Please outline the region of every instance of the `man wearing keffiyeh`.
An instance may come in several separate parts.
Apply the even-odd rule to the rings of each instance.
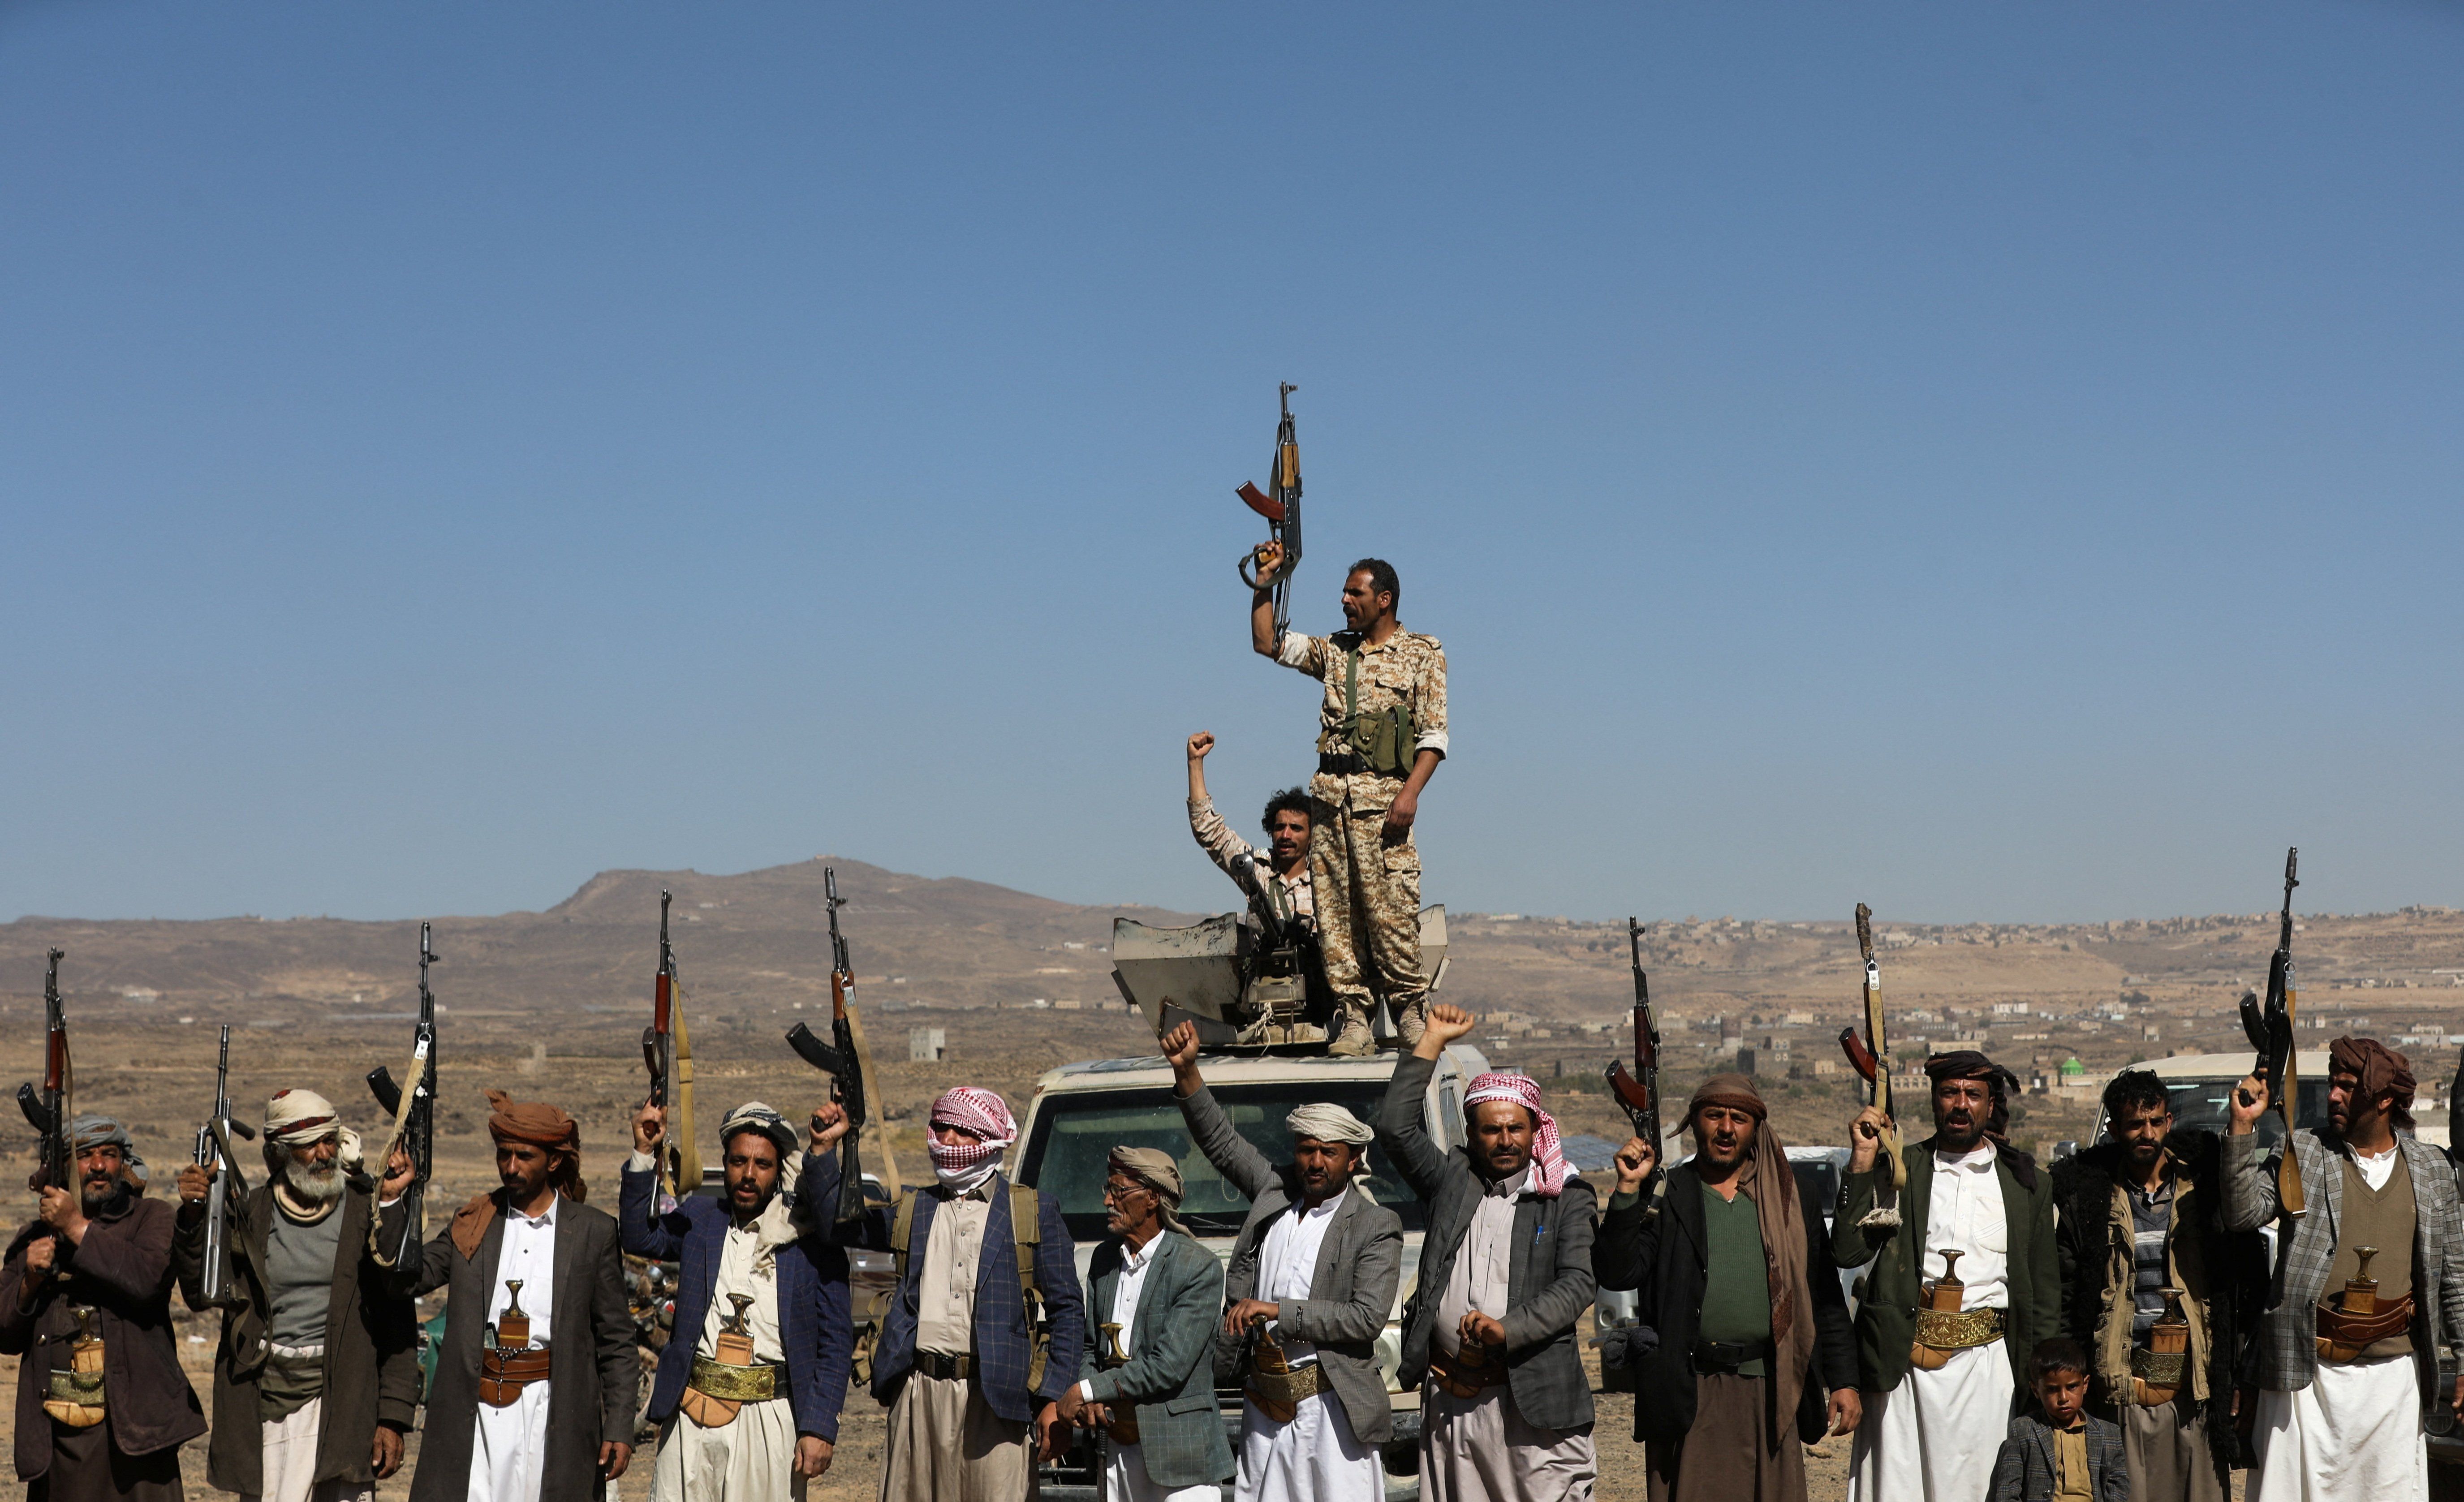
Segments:
[[[1979,1051],[1956,1050],[1927,1059],[1934,1135],[1901,1148],[1906,1178],[1899,1226],[1866,1218],[1890,1180],[1887,1164],[1878,1163],[1881,1118],[1870,1106],[1851,1122],[1851,1158],[1832,1232],[1833,1256],[1840,1267],[1871,1266],[1857,1320],[1864,1417],[1852,1448],[1850,1502],[1967,1502],[1986,1494],[2015,1399],[2025,1396],[2021,1370],[2038,1342],[2060,1334],[2060,1286],[2051,1179],[2005,1137],[2013,1077]],[[1949,1271],[1958,1279],[1957,1309],[1932,1309],[1930,1288]]]
[[[332,1103],[317,1092],[290,1088],[267,1101],[261,1150],[271,1177],[236,1205],[226,1241],[230,1269],[215,1362],[208,1478],[218,1489],[269,1502],[361,1502],[400,1467],[420,1395],[416,1316],[410,1301],[394,1292],[368,1250],[376,1190],[362,1169],[359,1137],[342,1124]],[[193,1308],[201,1301],[213,1167],[190,1164],[180,1168],[174,1255],[182,1287]]]
[[[989,1090],[961,1085],[939,1095],[929,1113],[929,1151],[936,1182],[891,1205],[872,1205],[855,1226],[829,1232],[847,1243],[898,1254],[899,1277],[872,1356],[872,1393],[889,1411],[880,1497],[886,1502],[1005,1502],[1033,1495],[1037,1460],[1053,1457],[1067,1441],[1057,1403],[1072,1383],[1083,1334],[1081,1294],[1071,1239],[1056,1198],[1011,1182],[1001,1171],[1003,1151],[1017,1139],[1017,1124],[1001,1095]],[[830,1150],[848,1127],[842,1107],[828,1102],[814,1112],[799,1196],[806,1204],[832,1205],[839,1195],[838,1160]],[[1049,1350],[1036,1347],[1029,1284],[1049,1329]]]
[[[1555,1122],[1543,1108],[1537,1083],[1516,1073],[1476,1075],[1464,1099],[1464,1146],[1441,1154],[1424,1127],[1424,1097],[1442,1051],[1474,1026],[1471,1014],[1449,1005],[1431,1005],[1424,1033],[1395,1071],[1376,1124],[1378,1145],[1429,1208],[1417,1291],[1405,1309],[1399,1381],[1407,1388],[1425,1380],[1420,1470],[1424,1494],[1436,1502],[1486,1498],[1537,1502],[1590,1498],[1596,1473],[1591,1393],[1575,1343],[1576,1322],[1593,1301],[1594,1193],[1561,1158]]]

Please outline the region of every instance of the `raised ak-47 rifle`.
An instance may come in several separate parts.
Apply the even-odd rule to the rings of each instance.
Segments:
[[[74,1084],[67,1031],[58,986],[58,969],[65,951],[56,948],[49,949],[44,994],[46,1027],[45,1063],[40,1092],[32,1084],[21,1084],[16,1094],[21,1110],[41,1136],[38,1188],[55,1187],[75,1195],[77,1191],[75,1152],[67,1132],[74,1113]]]
[[[2285,868],[2279,941],[2271,959],[2267,994],[2263,1006],[2254,993],[2245,993],[2239,1006],[2244,1028],[2258,1054],[2253,1071],[2264,1081],[2284,1122],[2285,1139],[2277,1172],[2277,1192],[2281,1214],[2297,1222],[2306,1213],[2306,1194],[2292,1138],[2297,1119],[2299,1088],[2294,1033],[2298,985],[2292,953],[2294,927],[2291,897],[2298,884],[2298,848],[2289,848]]]
[[[863,1217],[865,1203],[857,1140],[868,1115],[867,1057],[860,1022],[854,1006],[854,975],[837,914],[847,901],[838,895],[834,868],[825,868],[825,902],[831,947],[832,1042],[825,1045],[801,1021],[786,1034],[786,1040],[802,1059],[831,1077],[834,1096],[845,1112],[849,1125],[840,1140],[840,1199],[829,1210],[830,1225],[844,1225]],[[895,1174],[884,1147],[885,1170],[894,1183]]]
[[[253,1140],[255,1132],[232,1116],[227,1089],[231,1027],[221,1026],[216,1088],[210,1115],[197,1133],[193,1153],[194,1164],[214,1169],[207,1202],[202,1297],[209,1306],[223,1301],[228,1292],[230,1276],[228,1239],[230,1221],[249,1190],[232,1145],[231,1136]]]
[[[1878,1141],[1878,1159],[1886,1165],[1892,1189],[1903,1189],[1906,1178],[1895,1119],[1879,967],[1871,931],[1871,909],[1860,901],[1856,909],[1855,925],[1862,961],[1862,1002],[1865,1025],[1861,1040],[1855,1026],[1843,1028],[1838,1040],[1852,1068],[1869,1085],[1869,1105],[1884,1118]],[[1896,1224],[1896,1210],[1877,1206],[1876,1225]]]
[[[442,960],[432,952],[429,923],[423,921],[420,932],[417,1019],[412,1056],[401,1082],[383,1065],[366,1075],[366,1082],[381,1110],[393,1118],[392,1131],[375,1164],[380,1180],[388,1171],[393,1153],[398,1147],[407,1154],[415,1176],[405,1191],[399,1238],[383,1235],[383,1217],[372,1218],[369,1234],[371,1253],[384,1268],[401,1267],[419,1257],[424,1235],[424,1190],[432,1167],[433,1105],[436,1090],[435,1002],[427,978],[429,966]]]
[[[1629,1074],[1621,1061],[1612,1061],[1605,1070],[1608,1086],[1631,1120],[1634,1134],[1651,1144],[1655,1154],[1661,1149],[1661,1100],[1657,1060],[1660,1039],[1648,994],[1648,983],[1639,947],[1643,930],[1638,919],[1629,917],[1630,954],[1635,991],[1632,1018],[1634,1034],[1634,1071]]]
[[[1288,623],[1289,585],[1303,548],[1300,506],[1302,487],[1293,417],[1288,409],[1288,395],[1299,388],[1293,384],[1279,384],[1280,418],[1268,493],[1261,493],[1254,484],[1245,481],[1235,490],[1241,500],[1270,522],[1271,541],[1282,545],[1282,559],[1269,581],[1254,571],[1261,547],[1243,554],[1235,565],[1243,583],[1254,590],[1272,585],[1275,632],[1279,643]]]
[[[649,1102],[667,1111],[659,1176],[669,1194],[681,1200],[697,1192],[704,1178],[693,1122],[693,1070],[680,977],[670,935],[671,892],[662,890],[658,966],[654,981],[653,1020],[643,1035],[643,1050],[649,1080]]]

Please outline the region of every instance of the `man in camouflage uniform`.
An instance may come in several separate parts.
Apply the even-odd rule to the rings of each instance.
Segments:
[[[1276,630],[1271,590],[1284,560],[1279,544],[1268,543],[1257,554],[1259,587],[1252,601],[1253,650],[1322,681],[1318,772],[1309,785],[1312,807],[1309,864],[1326,975],[1342,1012],[1341,1028],[1329,1052],[1352,1057],[1372,1051],[1370,1018],[1372,991],[1389,1001],[1406,1046],[1417,1042],[1424,1022],[1427,983],[1419,963],[1419,863],[1411,834],[1420,792],[1448,749],[1445,658],[1436,638],[1402,630],[1396,616],[1400,585],[1392,565],[1378,559],[1363,559],[1348,572],[1341,600],[1348,630],[1324,637]]]

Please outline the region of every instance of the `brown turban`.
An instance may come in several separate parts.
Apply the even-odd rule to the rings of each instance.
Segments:
[[[1705,1105],[1715,1105],[1746,1112],[1758,1122],[1768,1119],[1768,1108],[1749,1077],[1740,1073],[1722,1073],[1707,1077],[1699,1086],[1689,1101],[1687,1114],[1689,1121]]]
[[[2408,1058],[2371,1038],[2339,1037],[2329,1047],[2331,1071],[2351,1071],[2360,1081],[2359,1093],[2374,1102],[2382,1093],[2393,1093],[2392,1112],[2400,1121],[2409,1118],[2417,1085]]]
[[[565,1161],[555,1177],[556,1187],[565,1198],[580,1204],[587,1198],[579,1163],[580,1140],[578,1122],[564,1111],[543,1103],[513,1101],[505,1093],[491,1088],[485,1092],[492,1113],[487,1125],[491,1136],[499,1146],[517,1142],[564,1154]],[[466,1259],[474,1257],[499,1199],[499,1191],[475,1196],[457,1209],[451,1225],[451,1240]]]

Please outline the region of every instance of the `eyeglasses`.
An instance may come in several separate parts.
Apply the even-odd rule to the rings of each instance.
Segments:
[[[1120,1201],[1134,1193],[1151,1192],[1145,1185],[1134,1183],[1113,1183],[1108,1182],[1103,1188],[1103,1199],[1107,1202]]]

